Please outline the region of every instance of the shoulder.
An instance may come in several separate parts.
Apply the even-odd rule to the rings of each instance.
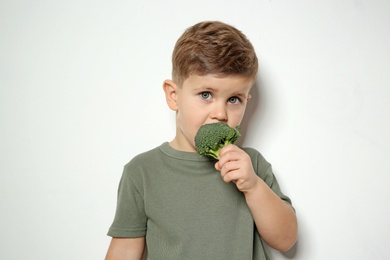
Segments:
[[[124,165],[122,179],[127,180],[131,180],[134,182],[142,182],[143,177],[145,173],[149,172],[159,166],[158,159],[161,155],[161,152],[158,146],[152,149],[139,154],[135,156],[129,161]]]
[[[270,165],[269,163],[259,151],[254,148],[250,147],[241,147],[250,157],[253,163],[259,164],[263,164]]]
[[[273,172],[271,164],[268,162],[260,152],[253,148],[249,148],[245,147],[247,148],[242,148],[250,157],[251,158],[253,167],[256,173],[281,199],[285,201],[291,205],[291,201],[289,197],[283,194],[281,190],[278,182]]]
[[[155,158],[155,157],[160,155],[158,154],[161,154],[159,147],[159,146],[154,148],[139,154],[132,158],[125,166],[125,168],[134,166],[135,165],[140,165],[150,163],[151,159]]]
[[[259,151],[254,148],[250,147],[240,147],[250,156],[252,163],[253,167],[255,171],[260,177],[264,179],[269,173],[272,173],[271,165]]]

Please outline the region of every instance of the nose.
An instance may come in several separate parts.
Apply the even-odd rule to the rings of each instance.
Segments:
[[[227,122],[228,116],[227,118],[226,104],[215,104],[215,107],[213,109],[211,114],[210,115],[211,119],[223,122]]]

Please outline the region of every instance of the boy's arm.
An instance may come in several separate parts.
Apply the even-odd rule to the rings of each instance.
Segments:
[[[247,204],[251,212],[258,231],[265,242],[272,247],[281,251],[287,251],[294,245],[297,239],[298,228],[296,215],[292,207],[277,196],[271,189],[254,171],[249,155],[235,145],[229,145],[221,150],[219,160],[215,165],[216,169],[221,172],[221,176],[225,182],[234,182],[239,190],[244,194]]]
[[[294,245],[297,239],[298,228],[296,215],[292,207],[277,196],[268,186],[264,181],[257,177],[258,178],[256,186],[251,190],[244,193],[249,210],[250,209],[256,225],[257,229],[261,236],[267,244],[276,249],[282,251],[287,251]]]
[[[105,260],[141,260],[143,256],[145,245],[145,237],[140,237],[138,238],[112,238],[107,254]]]

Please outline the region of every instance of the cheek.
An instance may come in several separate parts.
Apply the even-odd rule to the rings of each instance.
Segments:
[[[193,100],[186,100],[189,102],[183,101],[187,103],[183,103],[182,109],[183,115],[187,116],[186,117],[186,120],[190,122],[204,119],[202,118],[207,112],[206,108],[197,102]]]
[[[194,107],[193,108],[189,107],[181,113],[183,126],[182,124],[182,126],[187,134],[189,138],[194,138],[199,128],[206,122],[207,118],[207,117],[204,111],[198,108]]]
[[[231,123],[236,123],[238,125],[240,124],[244,116],[246,107],[244,106],[241,107],[231,111],[231,112],[229,116],[229,121],[231,121]]]
[[[195,107],[188,106],[178,111],[178,117],[185,132],[190,133],[194,132],[194,128],[195,130],[201,122],[200,122],[202,118],[200,110],[195,108]]]

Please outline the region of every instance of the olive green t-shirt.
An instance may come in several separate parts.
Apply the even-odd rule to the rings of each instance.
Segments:
[[[170,147],[168,143],[164,143],[160,146],[133,158],[124,168],[123,174],[119,185],[117,209],[113,223],[109,230],[108,235],[114,237],[139,237],[146,236],[146,240],[149,259],[190,260],[194,259],[235,260],[269,259],[261,239],[258,233],[243,194],[237,189],[234,183],[225,183],[214,167],[215,161],[202,157],[196,153],[177,151]],[[251,158],[255,171],[280,198],[290,204],[290,199],[281,192],[270,165],[259,152],[251,148],[244,148]]]

